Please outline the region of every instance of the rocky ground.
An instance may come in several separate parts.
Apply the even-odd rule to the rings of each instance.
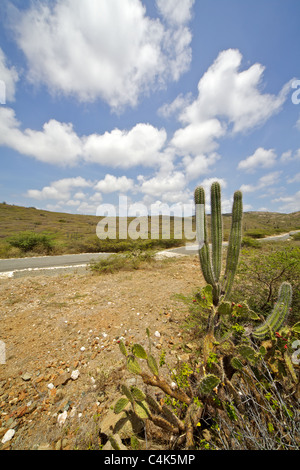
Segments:
[[[120,395],[120,384],[137,380],[124,368],[124,359],[117,344],[122,337],[125,344],[140,343],[147,349],[146,327],[150,329],[158,359],[162,351],[166,351],[166,362],[170,364],[180,358],[184,360],[188,354],[187,340],[181,325],[187,313],[187,306],[175,298],[175,294],[190,294],[203,283],[197,256],[186,256],[154,262],[136,271],[100,275],[94,275],[89,271],[64,275],[60,274],[0,280],[0,302],[1,308],[0,339],[5,345],[5,363],[0,365],[0,450],[62,450],[98,448],[107,446],[107,436],[115,418],[110,407]]]

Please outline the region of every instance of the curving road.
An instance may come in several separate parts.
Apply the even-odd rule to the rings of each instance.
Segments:
[[[62,272],[84,271],[92,260],[95,260],[101,258],[107,258],[112,253],[86,253],[82,254],[79,254],[52,256],[34,257],[15,259],[0,259],[0,278],[13,278],[22,277],[26,275],[51,274],[58,270]],[[198,253],[198,245],[188,245],[163,251],[158,254],[162,257],[166,256],[187,255],[193,255]],[[295,231],[279,235],[268,237],[258,240],[262,242],[266,241],[287,240],[295,233],[300,231],[300,230]],[[229,242],[224,242],[223,245],[226,246]]]

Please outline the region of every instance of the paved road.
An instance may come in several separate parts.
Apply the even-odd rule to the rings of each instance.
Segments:
[[[66,272],[70,271],[74,271],[74,269],[85,269],[91,260],[99,258],[105,258],[109,256],[109,253],[86,253],[84,254],[78,254],[54,256],[32,257],[16,259],[8,259],[0,260],[0,277],[21,277],[25,275],[44,274],[44,273],[60,269]]]
[[[61,270],[61,272],[73,272],[75,269],[79,271],[85,270],[91,260],[108,257],[111,253],[86,253],[83,254],[35,257],[15,259],[8,259],[0,260],[0,278],[11,277],[21,277],[25,275],[50,274],[55,272],[57,270]],[[161,252],[161,256],[184,255],[192,255],[198,253],[198,245],[187,245],[185,246],[171,249]],[[259,239],[259,241],[286,240],[295,233],[300,231],[299,229],[297,231],[270,237],[263,239]],[[224,241],[223,245],[225,246],[229,243]]]

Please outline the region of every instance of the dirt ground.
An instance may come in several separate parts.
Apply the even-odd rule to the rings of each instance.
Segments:
[[[0,449],[15,450],[62,450],[97,448],[102,445],[99,429],[112,404],[120,394],[119,385],[132,377],[124,367],[124,359],[117,344],[122,338],[125,344],[141,343],[147,350],[146,328],[150,329],[155,354],[158,359],[162,351],[166,351],[166,362],[171,363],[179,358],[186,358],[185,335],[180,326],[187,314],[187,306],[175,297],[176,293],[188,295],[203,284],[197,256],[186,256],[178,258],[159,261],[135,271],[96,275],[88,270],[84,273],[60,274],[0,280],[0,339],[5,346],[5,363],[0,365]]]

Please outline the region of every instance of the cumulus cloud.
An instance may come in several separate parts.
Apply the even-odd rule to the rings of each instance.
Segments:
[[[197,155],[200,153],[205,153],[214,151],[218,146],[216,139],[217,139],[225,134],[225,130],[218,119],[210,119],[203,122],[197,122],[189,124],[187,127],[178,129],[171,140],[170,145],[174,147],[177,153],[183,155],[190,154]]]
[[[183,164],[185,169],[185,173],[188,180],[191,181],[198,178],[202,175],[207,173],[211,171],[211,167],[221,158],[217,153],[213,153],[207,156],[203,155],[199,155],[193,158],[189,156],[183,157]]]
[[[268,174],[260,178],[257,184],[258,185],[244,184],[240,187],[241,191],[245,193],[253,192],[257,190],[263,189],[267,187],[269,187],[277,183],[280,175],[281,175],[281,171],[277,171],[269,173]]]
[[[182,172],[174,171],[173,173],[167,174],[161,174],[159,173],[150,179],[146,179],[143,175],[139,175],[137,178],[140,184],[139,191],[145,194],[156,198],[163,195],[167,193],[175,193],[179,192],[185,188],[186,182],[185,176]]]
[[[117,177],[113,175],[109,174],[107,174],[104,179],[100,181],[96,184],[95,189],[105,194],[114,192],[118,191],[121,193],[125,193],[133,189],[134,184],[133,180],[128,178],[125,176]]]
[[[189,67],[191,59],[191,33],[186,25],[190,18],[193,1],[187,0],[178,2],[168,1],[165,6],[159,1],[159,13],[170,22],[163,22],[159,18],[153,19],[147,16],[146,9],[140,0],[67,0],[44,2],[37,0],[26,10],[14,11],[12,26],[18,44],[26,56],[28,65],[28,79],[35,84],[45,84],[51,92],[74,96],[80,101],[92,102],[99,98],[104,100],[116,111],[127,105],[135,107],[141,94],[153,88],[163,86],[170,80],[177,80]]]
[[[14,66],[10,67],[8,66],[6,57],[3,51],[0,46],[0,78],[2,82],[1,84],[1,96],[0,96],[2,104],[4,104],[8,101],[15,101],[16,84],[19,79],[19,74]]]
[[[72,166],[82,162],[88,162],[113,167],[128,168],[138,165],[149,167],[170,164],[173,154],[169,152],[163,155],[162,151],[168,135],[164,129],[158,129],[149,124],[139,123],[129,130],[123,130],[115,129],[110,132],[79,137],[73,128],[72,123],[62,123],[52,119],[43,125],[43,129],[39,131],[31,129],[21,130],[21,123],[17,120],[14,110],[4,107],[0,107],[0,144],[11,148],[25,155],[31,156],[42,162],[54,164],[60,166]]]
[[[217,58],[200,80],[198,86],[198,96],[196,100],[184,110],[180,118],[182,122],[190,123],[200,122],[204,122],[212,118],[224,119],[228,124],[232,124],[234,133],[241,132],[252,128],[262,124],[275,113],[279,111],[284,103],[290,90],[290,82],[284,86],[278,95],[264,94],[261,90],[261,84],[265,67],[260,64],[255,64],[245,70],[240,70],[242,62],[242,55],[238,50],[232,49],[221,51]]]
[[[190,104],[192,95],[189,93],[185,95],[181,94],[177,96],[173,102],[168,104],[166,103],[163,105],[158,109],[158,114],[166,118],[168,118],[176,113],[181,113],[184,108],[185,108]]]
[[[259,168],[269,168],[273,166],[276,162],[277,155],[273,149],[267,150],[261,147],[254,152],[254,154],[239,162],[238,169],[247,171],[248,172],[252,172]]]
[[[128,168],[133,166],[140,165],[148,167],[159,164],[161,157],[160,152],[165,143],[167,137],[165,129],[159,130],[151,125],[139,123],[129,131],[116,129],[110,132],[105,132],[103,135],[93,134],[85,138],[84,147],[84,155],[86,161],[114,167]]]
[[[52,199],[61,201],[62,200],[66,200],[71,198],[71,193],[74,189],[79,188],[89,187],[93,184],[81,177],[77,177],[75,178],[66,178],[52,182],[50,186],[46,186],[41,190],[32,189],[28,190],[26,196],[32,198],[39,200],[43,200]],[[85,196],[82,192],[80,198]],[[79,194],[77,191],[77,198]]]
[[[74,131],[72,124],[61,123],[53,119],[43,125],[43,130],[39,131],[28,129],[22,131],[20,122],[16,118],[15,113],[11,108],[0,107],[0,145],[5,145],[25,155],[34,157],[40,161],[59,165],[63,166],[76,164],[82,152],[81,140]]]
[[[191,18],[192,12],[192,8],[194,4],[195,0],[156,0],[156,4],[159,11],[166,21],[173,24],[177,26],[189,22]]]

